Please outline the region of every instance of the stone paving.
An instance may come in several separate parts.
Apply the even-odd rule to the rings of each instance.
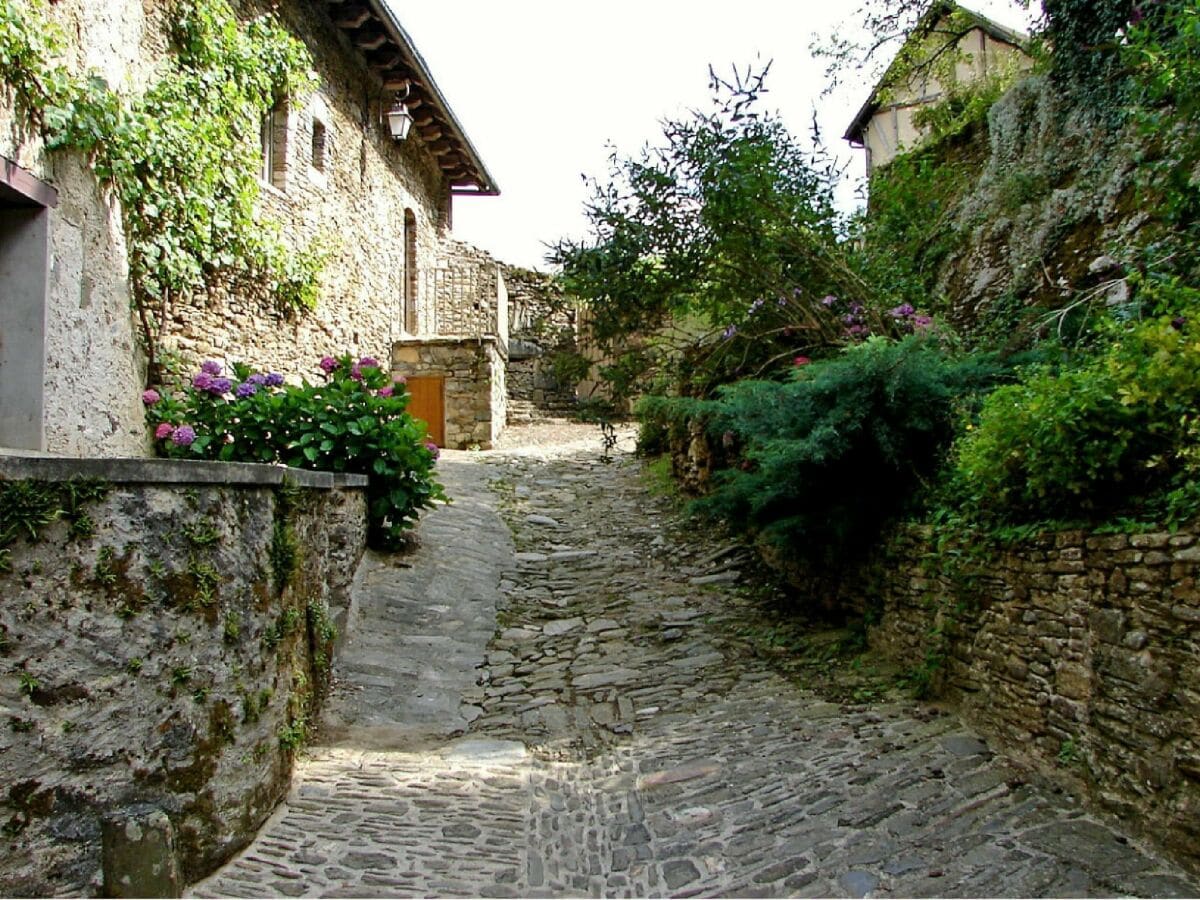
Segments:
[[[903,700],[851,705],[830,702],[787,681],[740,638],[756,613],[739,590],[747,556],[701,533],[672,530],[670,504],[647,493],[636,459],[622,451],[606,464],[593,437],[584,444],[446,456],[441,472],[456,503],[430,514],[421,526],[422,549],[401,561],[372,558],[361,569],[323,737],[298,764],[291,796],[242,855],[191,891],[197,897],[238,896],[1197,896],[1200,886],[1048,786],[1011,766],[945,711]]]

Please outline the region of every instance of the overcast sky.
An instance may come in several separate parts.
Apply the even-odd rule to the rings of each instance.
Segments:
[[[831,97],[821,98],[824,64],[810,56],[813,33],[827,34],[858,8],[854,0],[744,0],[732,3],[709,0],[504,0],[466,0],[426,3],[389,0],[502,192],[500,197],[455,199],[454,236],[484,249],[505,262],[546,270],[545,245],[565,235],[582,236],[587,232],[582,211],[587,192],[580,174],[604,176],[611,145],[627,156],[662,135],[657,123],[691,108],[708,108],[708,64],[724,72],[773,59],[765,107],[780,111],[794,133],[807,133],[815,106],[827,142],[851,154],[841,136],[870,87],[853,83]],[[1022,12],[1005,0],[966,3],[1008,25],[1023,26]],[[858,178],[864,169],[860,154],[854,154],[849,173]],[[851,205],[853,192],[847,190],[844,203]]]

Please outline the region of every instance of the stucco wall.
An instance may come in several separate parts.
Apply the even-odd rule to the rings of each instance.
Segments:
[[[74,528],[61,519],[34,540],[11,544],[10,571],[0,574],[2,662],[0,673],[0,815],[6,838],[0,845],[0,894],[15,896],[94,894],[101,890],[101,820],[150,806],[164,811],[172,823],[183,878],[199,878],[248,841],[288,789],[293,750],[281,738],[300,717],[312,716],[325,687],[331,648],[320,633],[313,610],[345,608],[352,573],[366,541],[363,491],[278,487],[284,470],[274,467],[148,460],[86,467],[111,479],[108,496],[83,506]],[[0,456],[0,479],[64,477],[79,468],[79,461],[23,460]],[[286,527],[295,539],[297,568],[279,568],[280,529]],[[293,472],[297,484],[333,484],[330,474]]]
[[[867,150],[868,174],[875,167],[884,165],[905,149],[911,149],[919,143],[923,135],[914,123],[914,117],[921,108],[944,99],[946,87],[935,78],[914,79],[887,90],[887,99],[869,121],[863,135]],[[997,40],[979,28],[975,28],[959,39],[957,47],[959,56],[954,65],[954,81],[962,84],[1015,72],[1020,68],[1028,68],[1033,63],[1022,51],[1008,43]]]

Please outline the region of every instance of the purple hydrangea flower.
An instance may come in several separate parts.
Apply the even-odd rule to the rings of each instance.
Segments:
[[[246,379],[246,383],[257,385],[264,385],[266,382],[266,375],[259,373],[253,373]]]
[[[330,374],[339,367],[338,361],[332,357],[326,356],[320,360],[319,366],[325,374]]]
[[[238,398],[244,398],[255,395],[258,389],[258,384],[248,380],[236,386],[235,395]]]
[[[440,449],[436,443],[430,441],[425,443],[425,447],[432,455],[434,460],[437,460],[440,456]]]
[[[221,375],[222,371],[222,367],[220,363],[212,360],[207,360],[202,363],[200,368],[202,373],[215,377]]]
[[[148,389],[142,393],[142,401],[147,406],[151,406],[157,403],[161,400],[161,395],[156,390]]]
[[[382,397],[389,397],[393,396],[394,392],[394,387],[390,385],[382,388],[378,391],[378,395]]]
[[[895,318],[906,318],[911,316],[915,313],[915,309],[910,303],[904,303],[890,310],[890,315]]]
[[[201,372],[195,376],[192,381],[192,387],[198,390],[205,391],[210,390],[213,379],[211,375],[205,372]]]
[[[284,385],[284,376],[279,373],[272,372],[267,374],[264,382],[267,387],[278,387]]]
[[[356,364],[351,367],[350,378],[353,380],[362,382],[363,378],[360,366]]]
[[[372,367],[379,368],[380,366],[379,362],[374,357],[364,356],[359,360],[358,365],[361,368]]]
[[[171,436],[171,439],[175,445],[182,447],[190,446],[194,442],[196,435],[194,430],[191,426],[183,425],[175,429]]]
[[[171,424],[163,422],[159,424],[156,428],[154,433],[156,440],[163,440],[170,437],[175,429]]]
[[[229,392],[232,388],[232,383],[229,378],[220,377],[212,379],[207,389],[210,394],[217,395],[222,395]]]

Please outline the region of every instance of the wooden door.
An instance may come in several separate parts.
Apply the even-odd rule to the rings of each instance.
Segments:
[[[427,375],[425,376],[407,376],[406,386],[410,395],[408,411],[413,417],[427,423],[428,439],[443,448],[445,442],[444,375]]]

